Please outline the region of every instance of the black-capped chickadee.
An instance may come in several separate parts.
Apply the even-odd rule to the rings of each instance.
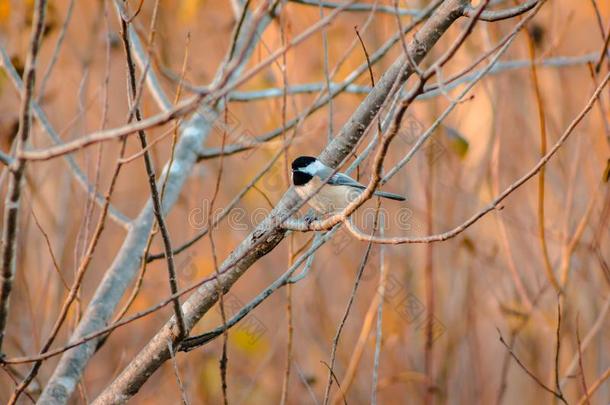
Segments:
[[[308,156],[301,156],[292,161],[292,181],[296,191],[301,198],[305,199],[311,196],[308,202],[315,210],[324,215],[340,212],[348,205],[359,196],[366,187],[347,175],[339,172],[332,175],[333,170],[314,157]],[[375,190],[374,195],[381,197],[399,201],[404,201],[405,197],[395,194]],[[331,176],[325,185],[316,193],[315,193],[329,176]]]

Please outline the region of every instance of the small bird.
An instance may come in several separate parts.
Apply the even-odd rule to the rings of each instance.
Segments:
[[[324,215],[336,213],[340,212],[360,195],[366,187],[347,175],[339,172],[332,175],[333,170],[314,157],[308,156],[301,156],[292,161],[292,182],[298,195],[304,199],[311,197],[308,202],[315,210]],[[396,194],[380,191],[375,191],[374,195],[381,197],[399,201],[404,201],[405,197]],[[331,177],[324,186],[316,193],[316,192],[329,176]]]

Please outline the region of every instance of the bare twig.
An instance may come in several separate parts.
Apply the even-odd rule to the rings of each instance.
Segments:
[[[587,402],[590,397],[596,392],[609,377],[610,379],[610,367],[608,367],[592,385],[590,389],[582,396],[578,402],[578,405],[582,405]]]
[[[563,398],[563,393],[560,385],[559,374],[560,361],[561,339],[561,326],[562,316],[561,299],[562,301],[561,295],[558,294],[557,299],[557,323],[555,335],[556,339],[554,362],[555,391]]]
[[[603,43],[601,50],[600,49],[599,59],[596,64],[595,69],[596,73],[599,73],[601,69],[602,64],[610,43],[610,22],[606,30],[606,36]]]
[[[371,4],[357,3],[345,8],[345,11],[356,12],[364,12],[377,11],[381,13],[394,14],[404,16],[418,16],[422,14],[422,10],[410,9],[397,9],[391,6]],[[321,8],[335,9],[340,7],[342,3],[334,3],[329,1],[307,0],[288,0],[289,2],[306,5],[317,6]]]
[[[512,18],[522,14],[534,8],[538,4],[540,0],[528,0],[520,5],[508,9],[496,11],[485,11],[479,16],[479,20],[491,22]],[[464,10],[464,15],[468,17],[473,17],[476,11],[472,6],[467,6]]]
[[[191,97],[178,104],[173,108],[153,116],[122,127],[103,131],[97,131],[61,145],[54,146],[47,149],[24,151],[18,154],[20,158],[28,160],[47,160],[73,152],[99,142],[103,142],[149,129],[165,124],[190,113],[194,112],[205,99],[213,106],[217,100],[222,99],[235,88],[242,85],[253,77],[283,54],[308,38],[329,24],[344,8],[355,0],[350,0],[335,10],[323,19],[292,39],[289,43],[274,52],[258,64],[225,86],[229,79],[235,72],[236,61],[242,61],[244,54],[229,63],[233,66],[221,69],[222,73],[213,85],[218,89],[209,96],[207,91]],[[252,44],[250,40],[246,45]]]
[[[185,389],[179,373],[178,366],[173,347],[172,346],[172,342],[168,340],[168,349],[170,353],[173,365],[174,373],[176,377],[177,384],[180,391],[183,405],[188,405],[189,403]]]
[[[544,390],[548,392],[567,405],[567,403],[563,396],[560,392],[557,392],[547,386],[531,371],[526,367],[516,355],[508,344],[507,344],[502,336],[499,330],[498,331],[500,342],[504,345],[511,356],[528,376],[537,383],[537,385],[544,389]]]
[[[218,259],[213,235],[215,235],[211,226],[213,208],[220,189],[220,184],[223,172],[224,155],[221,155],[219,168],[211,201],[208,207],[207,217],[208,219],[209,238],[213,261],[215,276],[216,274],[216,287],[219,298],[219,305],[223,327],[223,337],[221,355],[219,362],[219,366],[221,379],[221,385],[223,404],[228,405],[227,382],[227,376],[228,358],[227,354],[228,336],[228,328],[226,328],[226,315],[224,303],[224,292],[219,281],[219,274]],[[222,135],[221,148],[223,148],[226,142],[227,132],[225,128]],[[224,119],[226,125],[227,117],[227,108],[225,104]]]
[[[347,405],[347,401],[344,393],[336,376],[331,366],[327,365],[329,364],[322,360],[320,362],[324,365],[325,365],[328,370],[331,377],[336,383],[341,394],[343,401],[344,405]]]
[[[350,74],[349,74],[345,80],[334,87],[332,93],[324,97],[319,98],[314,104],[298,117],[289,121],[286,126],[286,129],[291,128],[301,122],[308,116],[324,106],[333,98],[345,91],[357,78],[368,70],[368,63],[363,63]],[[444,0],[436,0],[423,10],[422,15],[414,19],[405,29],[402,33],[397,33],[371,56],[370,64],[372,65],[379,61],[392,47],[401,37],[411,31],[429,16]],[[257,137],[256,136],[255,140],[246,144],[236,144],[228,145],[225,149],[225,154],[233,154],[245,151],[276,138],[282,134],[283,128],[279,128]],[[210,148],[200,154],[199,159],[201,160],[215,158],[220,154],[218,148]],[[283,89],[277,89],[276,93],[281,96]],[[339,66],[329,75],[334,76]],[[372,90],[368,89],[364,94],[368,94]],[[315,91],[323,90],[323,84],[321,88]]]
[[[5,203],[2,236],[2,266],[1,270],[2,284],[0,294],[0,353],[2,353],[2,345],[4,340],[9,308],[9,300],[16,269],[16,248],[19,219],[20,202],[24,172],[26,162],[18,157],[13,167]],[[31,103],[35,89],[35,82],[37,59],[44,27],[47,0],[37,0],[34,7],[33,16],[33,27],[31,34],[28,52],[25,65],[23,80],[25,84],[21,97],[18,132],[16,137],[17,141],[16,152],[18,154],[25,149],[31,131]]]
[[[475,71],[471,74],[466,74],[473,70],[476,65],[487,58],[483,57],[476,61],[470,66],[444,80],[441,87],[441,83],[432,83],[424,87],[424,91],[416,100],[426,100],[445,95],[448,91],[473,80],[479,72]],[[581,65],[585,65],[590,62],[594,62],[598,57],[598,52],[571,57],[562,56],[545,58],[534,61],[537,66],[564,68]],[[229,100],[236,102],[247,102],[263,100],[273,98],[282,97],[284,91],[282,87],[268,87],[260,90],[244,91],[236,91],[231,93]],[[518,69],[529,68],[532,62],[528,59],[517,59],[496,63],[487,75],[496,75]],[[345,84],[347,80],[340,82],[330,82],[331,95],[335,96],[340,92],[367,95],[371,90],[371,86],[355,84]],[[257,136],[251,145],[241,145],[233,144],[227,146],[226,154],[233,154],[251,149],[272,140],[278,130],[274,130],[264,135]],[[289,95],[308,94],[323,91],[328,87],[322,82],[311,82],[313,83],[294,84],[288,87],[287,91]],[[201,159],[209,159],[217,157],[219,153],[217,147],[206,151],[201,155]],[[289,128],[296,124],[296,120],[292,120],[287,123]],[[376,53],[370,56],[373,65],[375,61]]]
[[[582,353],[582,349],[579,328],[579,318],[577,313],[576,322],[576,337],[577,343],[578,361],[580,372],[580,379],[582,386],[586,404],[590,405],[590,401],[588,393],[588,388],[587,388],[585,372],[583,364]]]
[[[605,37],[605,32],[603,24],[602,16],[597,3],[596,0],[591,0],[592,5],[595,13],[596,19],[597,22],[600,30],[602,39]]]
[[[379,387],[379,369],[381,350],[383,335],[383,306],[385,298],[388,272],[385,256],[385,247],[381,245],[380,252],[380,272],[377,293],[380,297],[377,309],[377,315],[375,345],[373,368],[372,385],[371,404],[377,404],[377,394]],[[384,236],[384,228],[383,217],[381,217],[379,228],[380,236]],[[380,203],[378,200],[377,207],[379,208]]]
[[[554,155],[572,133],[577,126],[592,108],[597,98],[610,79],[610,72],[602,81],[584,108],[571,123],[555,144],[549,151],[533,168],[507,188],[482,210],[475,214],[462,224],[449,231],[439,234],[421,237],[414,237],[376,238],[364,235],[349,223],[349,221],[346,222],[347,227],[358,240],[372,241],[376,243],[398,244],[407,243],[427,243],[447,240],[454,237],[466,229],[488,213],[496,209],[505,198],[520,187],[537,173]]]
[[[176,294],[178,290],[177,280],[171,240],[163,215],[161,199],[157,188],[155,171],[150,154],[147,150],[144,154],[145,165],[151,192],[151,199],[153,206],[153,212],[164,243],[170,289],[172,294]],[[135,99],[137,92],[137,86],[135,74],[135,68],[127,31],[127,22],[121,18],[122,38],[125,49],[131,99],[133,106],[136,123],[142,120],[140,110]],[[173,305],[178,331],[178,337],[182,338],[186,336],[187,330],[178,298],[173,301]],[[147,149],[147,138],[143,129],[138,132],[142,149]],[[155,3],[153,16],[151,24],[151,37],[154,29],[159,2],[159,0]]]
[[[138,275],[131,293],[125,304],[115,317],[115,322],[119,321],[126,314],[138,295],[140,291],[149,261],[143,259],[148,257],[151,245],[154,237],[158,231],[158,226],[151,228],[143,254]],[[178,138],[179,122],[177,121],[172,130],[173,134],[169,161],[168,162],[168,171],[171,171],[175,156],[175,151]],[[186,73],[187,64],[189,55],[190,35],[187,35],[185,46],[185,51],[182,64],[181,79]],[[165,177],[162,183],[160,196],[163,201],[166,190],[168,177]],[[176,104],[180,99],[182,92],[181,82],[179,82],[174,100]],[[107,335],[98,343],[97,350],[106,341],[109,335]],[[164,258],[166,253],[161,253],[159,258]],[[129,38],[138,38],[136,35]],[[153,74],[150,72],[147,77]],[[133,49],[137,49],[136,45]]]
[[[104,200],[103,195],[96,193],[95,188],[89,182],[86,176],[82,171],[72,156],[66,156],[64,160],[68,165],[71,172],[81,187],[90,195],[94,196],[97,203],[100,207],[104,205]],[[40,106],[32,99],[31,104],[32,110],[39,122],[51,139],[54,144],[62,144],[63,142],[59,134],[55,131],[46,115]],[[4,47],[0,45],[0,54],[1,62],[10,79],[14,86],[19,92],[23,91],[23,83],[11,61]],[[128,228],[129,224],[131,220],[111,205],[109,209],[109,216],[117,223],[124,228]]]
[[[286,292],[286,312],[287,322],[286,355],[283,379],[280,400],[280,405],[284,405],[288,402],[288,397],[293,358],[293,334],[294,330],[293,325],[292,294],[292,283],[287,283]],[[287,102],[288,70],[286,54],[284,52],[280,68],[282,74],[283,94],[281,108],[281,117],[283,130],[282,137],[285,145],[287,145],[286,125],[287,115]],[[286,18],[285,13],[278,15],[278,22],[280,29],[280,37],[281,45],[285,47],[286,41]],[[284,150],[284,179],[286,188],[290,188],[290,176],[288,146]],[[293,252],[294,248],[294,235],[290,235],[288,242],[288,267],[290,267],[295,257]],[[328,75],[328,60],[326,38],[326,29],[323,29],[322,34],[324,42],[325,51],[325,57],[324,67],[327,84],[330,79]],[[329,103],[329,127],[332,128],[332,105]],[[323,19],[323,11],[320,7],[321,17]],[[333,130],[329,129],[329,135]],[[269,201],[264,194],[262,195]]]
[[[560,382],[562,387],[567,383],[568,379],[575,371],[578,365],[579,356],[583,354],[595,337],[602,329],[607,316],[610,311],[610,296],[608,296],[593,325],[584,338],[580,347],[580,354],[576,353],[573,357],[564,373],[564,375]]]
[[[61,281],[61,282],[65,289],[69,291],[70,288],[65,278],[62,273],[60,268],[56,257],[53,251],[51,243],[48,235],[43,228],[38,219],[33,209],[30,209],[31,213],[35,223],[38,228],[42,234],[45,240],[46,245],[53,264],[53,267]]]
[[[360,369],[359,364],[367,344],[370,333],[372,329],[374,320],[378,310],[380,302],[383,298],[379,294],[375,294],[370,304],[363,321],[359,336],[354,349],[352,351],[352,355],[344,376],[341,382],[342,393],[347,393],[353,381],[358,370]],[[332,404],[338,405],[340,401],[338,396],[336,394]]]
[[[56,63],[69,25],[70,24],[75,2],[75,0],[70,0],[67,10],[65,19],[55,45],[51,59],[42,77],[41,83],[39,88],[37,101],[39,104],[44,95],[46,86],[51,75],[54,67]]]
[[[72,284],[69,290],[68,295],[63,303],[58,316],[49,335],[41,347],[40,354],[44,354],[49,350],[66,318],[73,302],[78,299],[78,294],[82,281],[90,263],[103,231],[105,227],[105,223],[109,207],[110,198],[113,192],[122,165],[119,160],[115,167],[105,199],[105,203],[90,241],[77,270]],[[36,376],[44,359],[41,358],[36,360],[29,373],[17,387],[10,400],[11,403],[16,403],[20,395],[28,386]],[[124,139],[121,145],[120,156],[124,155],[126,143]]]
[[[328,31],[326,28],[322,30],[323,58],[323,71],[325,80],[326,88],[325,90],[327,94],[331,94],[331,78],[329,72],[329,63],[328,40]],[[333,99],[329,97],[328,104],[328,141],[331,142],[333,135]],[[324,17],[324,8],[321,1],[319,4],[320,19]],[[287,83],[284,87],[284,95],[287,91]],[[378,4],[375,2],[374,7]],[[285,122],[283,126],[285,127]]]
[[[334,337],[332,342],[330,358],[328,367],[329,371],[325,390],[323,403],[324,405],[328,404],[330,397],[330,391],[332,383],[333,372],[338,344],[342,331],[350,312],[353,303],[365,268],[372,248],[372,243],[368,243],[367,247],[363,255],[358,269],[355,278],[351,293],[350,294],[342,317],[339,323]],[[378,217],[376,214],[372,234],[374,234],[377,230],[377,225]]]
[[[560,292],[561,288],[554,274],[550,261],[545,233],[545,169],[544,165],[540,170],[538,177],[538,232],[545,272],[547,279],[556,291]],[[531,75],[537,107],[539,128],[540,144],[540,156],[543,157],[547,151],[547,136],[545,110],[540,87],[536,65],[532,63],[531,67]],[[535,47],[534,40],[531,33],[526,30],[526,34],[530,59],[532,62],[535,60]]]

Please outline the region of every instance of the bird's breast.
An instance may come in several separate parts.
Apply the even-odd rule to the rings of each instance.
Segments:
[[[356,198],[361,191],[353,187],[333,185],[325,185],[316,193],[323,182],[318,178],[314,177],[305,185],[294,187],[301,198],[305,199],[311,196],[308,202],[315,210],[322,214],[333,214],[341,211],[352,201]]]

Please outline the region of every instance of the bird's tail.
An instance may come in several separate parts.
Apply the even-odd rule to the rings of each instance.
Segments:
[[[400,195],[395,194],[387,192],[381,191],[376,191],[375,190],[374,195],[384,198],[386,198],[398,201],[404,201],[407,199],[406,198]]]

